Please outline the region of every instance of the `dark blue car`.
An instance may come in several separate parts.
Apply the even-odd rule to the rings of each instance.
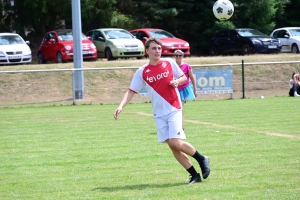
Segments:
[[[272,37],[266,35],[259,31],[255,29],[245,28],[238,28],[236,29],[232,29],[220,31],[216,33],[213,37],[210,42],[210,47],[209,52],[212,56],[216,55],[225,54],[240,54],[242,55],[256,53],[277,53],[281,51],[282,46],[277,38]]]

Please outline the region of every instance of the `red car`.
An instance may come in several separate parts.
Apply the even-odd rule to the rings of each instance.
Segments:
[[[175,37],[175,36],[168,32],[164,30],[155,28],[144,28],[140,29],[130,30],[129,32],[133,35],[138,39],[139,39],[145,44],[147,38],[152,37],[158,38],[163,43],[162,50],[162,56],[173,56],[175,50],[180,50],[184,52],[185,56],[191,55],[190,54],[190,48],[189,43],[181,39]]]
[[[48,32],[44,37],[38,50],[38,63],[41,64],[45,63],[48,61],[55,61],[58,63],[62,63],[66,61],[72,61],[73,59],[73,47],[74,49],[73,41],[73,37],[72,30],[70,29],[58,29],[60,30],[56,30]],[[83,33],[82,36],[82,47],[83,59],[86,60],[96,60],[97,58],[97,52],[96,47],[91,40],[89,40]]]

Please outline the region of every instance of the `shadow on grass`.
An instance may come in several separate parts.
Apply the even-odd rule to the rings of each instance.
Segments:
[[[116,187],[97,187],[93,189],[92,190],[92,191],[96,191],[100,190],[104,192],[112,192],[122,190],[142,190],[150,188],[165,188],[169,187],[180,186],[185,185],[185,184],[181,182],[182,183],[175,183],[169,184],[171,183],[165,184],[144,184],[132,185],[128,185]]]

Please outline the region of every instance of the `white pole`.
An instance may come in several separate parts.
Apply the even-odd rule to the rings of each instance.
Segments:
[[[72,27],[74,43],[74,50],[73,54],[74,64],[74,68],[83,68],[82,44],[81,33],[82,35],[81,14],[81,9],[80,0],[72,0]],[[75,98],[78,99],[83,99],[84,97],[84,80],[83,71],[82,70],[78,71],[75,71],[74,82],[75,88],[72,89],[75,90]]]

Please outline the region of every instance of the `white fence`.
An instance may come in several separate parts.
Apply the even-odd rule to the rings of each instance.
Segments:
[[[131,78],[138,67],[116,67],[112,68],[84,68],[36,70],[22,70],[0,71],[0,107],[12,107],[10,106],[33,104],[31,105],[46,104],[55,105],[64,104],[91,103],[95,103],[106,104],[119,102],[130,83]],[[233,67],[233,98],[269,96],[287,96],[288,92],[288,82],[292,73],[296,69],[300,71],[300,61],[289,61],[285,62],[268,62],[244,63],[244,69],[241,63],[213,64],[191,65],[193,69],[202,69],[225,68]],[[76,89],[75,86],[74,73],[79,70],[84,72],[84,99],[75,99],[75,93]],[[228,95],[221,95],[215,94],[213,95],[198,95],[197,99],[214,99],[218,98],[225,99],[229,98]],[[140,97],[135,97],[135,102],[141,102],[148,101],[148,97]]]

